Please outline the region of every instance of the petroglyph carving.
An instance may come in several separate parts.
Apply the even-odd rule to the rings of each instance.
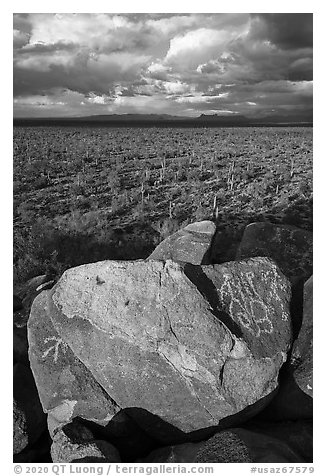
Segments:
[[[59,349],[60,345],[62,345],[61,349],[64,354],[65,354],[68,348],[68,346],[60,337],[52,336],[51,337],[47,337],[44,339],[44,343],[46,344],[52,341],[55,343],[49,347],[42,355],[42,357],[44,360],[53,349],[53,359],[54,363],[57,363],[58,358],[59,354]]]
[[[273,324],[270,318],[271,314],[271,308],[270,304],[277,305],[281,305],[281,320],[287,320],[288,316],[283,307],[277,292],[273,293],[273,286],[268,290],[271,294],[270,303],[262,298],[262,297],[257,291],[253,281],[255,277],[254,273],[249,272],[241,278],[241,283],[239,277],[235,275],[226,273],[224,277],[224,281],[220,289],[220,295],[222,307],[227,309],[228,312],[235,321],[240,321],[241,325],[249,331],[253,335],[258,338],[262,333],[271,334],[273,331]],[[265,276],[262,274],[263,282]]]

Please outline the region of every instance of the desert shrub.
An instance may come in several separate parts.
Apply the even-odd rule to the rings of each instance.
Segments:
[[[180,229],[180,222],[176,219],[167,218],[163,218],[163,219],[158,220],[150,226],[158,233],[159,237],[159,241],[163,240],[174,233]]]

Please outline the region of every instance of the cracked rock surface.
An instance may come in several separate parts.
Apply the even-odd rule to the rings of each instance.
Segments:
[[[85,386],[94,381],[115,407],[128,410],[140,426],[146,426],[144,415],[155,416],[145,429],[155,436],[163,422],[184,433],[218,425],[223,418],[234,415],[250,406],[252,411],[260,400],[268,396],[277,388],[279,371],[290,348],[292,337],[289,313],[290,285],[275,263],[267,258],[254,258],[241,262],[234,262],[211,266],[189,266],[171,261],[105,261],[81,266],[67,270],[51,290],[41,294],[33,306],[29,324],[30,354],[31,364],[43,405],[51,392],[44,383],[46,373],[54,375],[56,381],[69,381],[63,370],[69,368],[74,389],[67,399],[75,400],[74,393],[83,391],[82,374],[86,375]],[[49,336],[57,339],[53,349],[48,352]],[[64,392],[58,389],[54,398],[63,399]],[[83,367],[79,379],[76,370],[76,362]],[[59,358],[61,370],[56,375]],[[38,313],[42,313],[43,319],[38,318]],[[63,387],[68,391],[66,382]]]

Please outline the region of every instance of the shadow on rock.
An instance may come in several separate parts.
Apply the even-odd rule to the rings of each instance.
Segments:
[[[81,419],[78,419],[84,426],[90,429],[95,437],[104,439],[116,447],[119,452],[123,462],[131,462],[138,458],[144,457],[154,450],[163,446],[202,442],[213,436],[217,432],[229,428],[234,424],[238,425],[245,422],[266,406],[277,392],[276,390],[259,401],[236,414],[221,420],[219,425],[212,426],[188,433],[184,432],[157,416],[144,409],[135,407],[122,410],[112,418],[112,420],[104,427],[100,426],[93,422]]]

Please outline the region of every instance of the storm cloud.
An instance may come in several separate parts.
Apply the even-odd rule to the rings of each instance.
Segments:
[[[258,117],[273,114],[298,114],[298,117],[312,111],[313,50],[313,14],[181,14],[45,14],[14,14],[13,42],[14,46],[14,115],[18,117],[39,116],[79,116],[92,114],[151,113],[164,113],[194,117],[203,114],[241,114]]]

